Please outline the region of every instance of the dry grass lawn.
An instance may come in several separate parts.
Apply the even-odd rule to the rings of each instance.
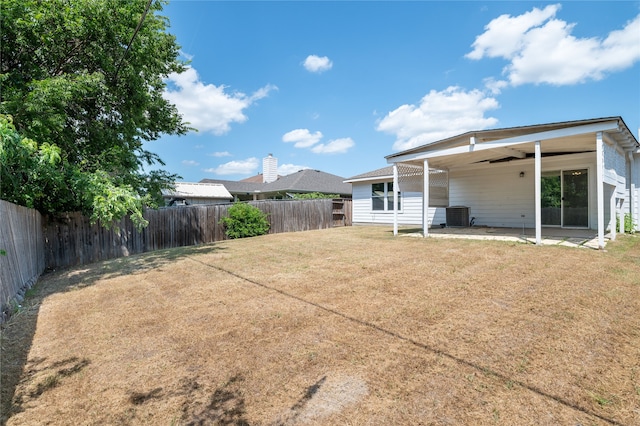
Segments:
[[[249,425],[341,424],[348,425],[430,424],[519,425],[640,425],[640,236],[621,236],[604,251],[498,242],[393,237],[386,227],[353,227],[266,236],[128,257],[44,275],[21,311],[2,330],[2,405],[4,421],[10,425],[60,424]]]

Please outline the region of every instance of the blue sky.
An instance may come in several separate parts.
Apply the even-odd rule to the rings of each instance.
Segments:
[[[184,58],[191,60],[188,72],[170,76],[165,97],[176,104],[184,119],[200,130],[181,137],[167,136],[144,145],[166,162],[166,170],[194,183],[204,178],[238,180],[262,172],[262,158],[271,152],[278,160],[280,174],[288,174],[308,167],[348,178],[386,165],[385,155],[468,131],[621,115],[637,138],[640,123],[640,1],[501,2],[496,1],[442,2],[420,1],[399,2],[221,1],[172,0],[162,13],[170,19],[170,32],[176,36]]]

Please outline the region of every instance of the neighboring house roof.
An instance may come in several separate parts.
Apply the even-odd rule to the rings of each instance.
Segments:
[[[358,175],[352,177],[345,180],[345,182],[355,183],[360,182],[382,180],[393,180],[393,166],[388,166],[382,168],[371,171]],[[409,169],[409,174],[416,176],[422,175],[422,168],[415,166],[401,166],[404,172],[405,176],[407,175],[407,169]],[[431,169],[429,174],[436,174],[441,172],[436,170]]]
[[[264,175],[260,173],[254,176],[240,180],[240,182],[262,183],[263,183]],[[278,174],[277,178],[283,177],[279,175]]]
[[[619,116],[552,123],[497,129],[473,131],[423,145],[385,157],[389,163],[413,161],[417,162],[430,157],[430,167],[447,169],[452,166],[476,163],[487,161],[502,161],[514,158],[534,157],[534,143],[539,140],[543,140],[543,151],[545,155],[553,155],[594,151],[594,139],[591,135],[600,132],[622,150],[630,152],[637,151],[640,147],[638,141]],[[457,157],[458,154],[466,154],[462,157]]]
[[[344,178],[335,175],[312,169],[304,169],[297,172],[284,176],[280,176],[276,181],[269,183],[259,183],[243,181],[237,181],[206,179],[201,180],[202,183],[216,183],[223,184],[231,194],[242,194],[258,192],[263,193],[310,193],[315,192],[344,195],[352,193],[352,188],[350,183],[344,183]]]
[[[382,168],[371,171],[354,176],[347,179],[344,181],[351,183],[361,181],[372,180],[384,178],[393,178],[393,166],[388,166]]]
[[[180,182],[175,182],[175,190],[163,189],[162,192],[163,197],[168,198],[172,197],[187,198],[220,199],[234,199],[230,192],[226,189],[224,185],[216,183],[202,183]]]

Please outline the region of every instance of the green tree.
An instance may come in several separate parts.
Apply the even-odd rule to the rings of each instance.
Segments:
[[[342,197],[338,194],[329,194],[318,192],[313,192],[311,193],[297,193],[293,194],[293,198],[296,199],[324,199],[329,198],[333,199]]]
[[[167,32],[168,20],[160,14],[164,2],[160,0],[3,0],[0,9],[0,89],[0,112],[3,116],[2,163],[1,197],[35,208],[46,214],[80,210],[106,225],[126,214],[141,220],[143,206],[157,203],[160,188],[169,188],[178,176],[160,170],[144,171],[156,164],[165,165],[157,155],[144,149],[143,142],[157,139],[163,134],[184,134],[190,130],[174,106],[164,99],[165,79],[172,72],[184,72],[186,64],[178,59],[179,48],[174,36]]]

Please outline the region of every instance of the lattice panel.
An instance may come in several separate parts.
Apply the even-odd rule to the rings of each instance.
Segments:
[[[448,206],[448,172],[441,170],[429,170],[429,205],[433,207],[444,207]],[[423,192],[423,168],[419,166],[404,164],[398,164],[398,171],[399,190],[402,192]]]
[[[410,165],[406,164],[398,164],[398,172],[399,188],[401,192],[422,192],[423,186],[423,168],[419,166]]]

